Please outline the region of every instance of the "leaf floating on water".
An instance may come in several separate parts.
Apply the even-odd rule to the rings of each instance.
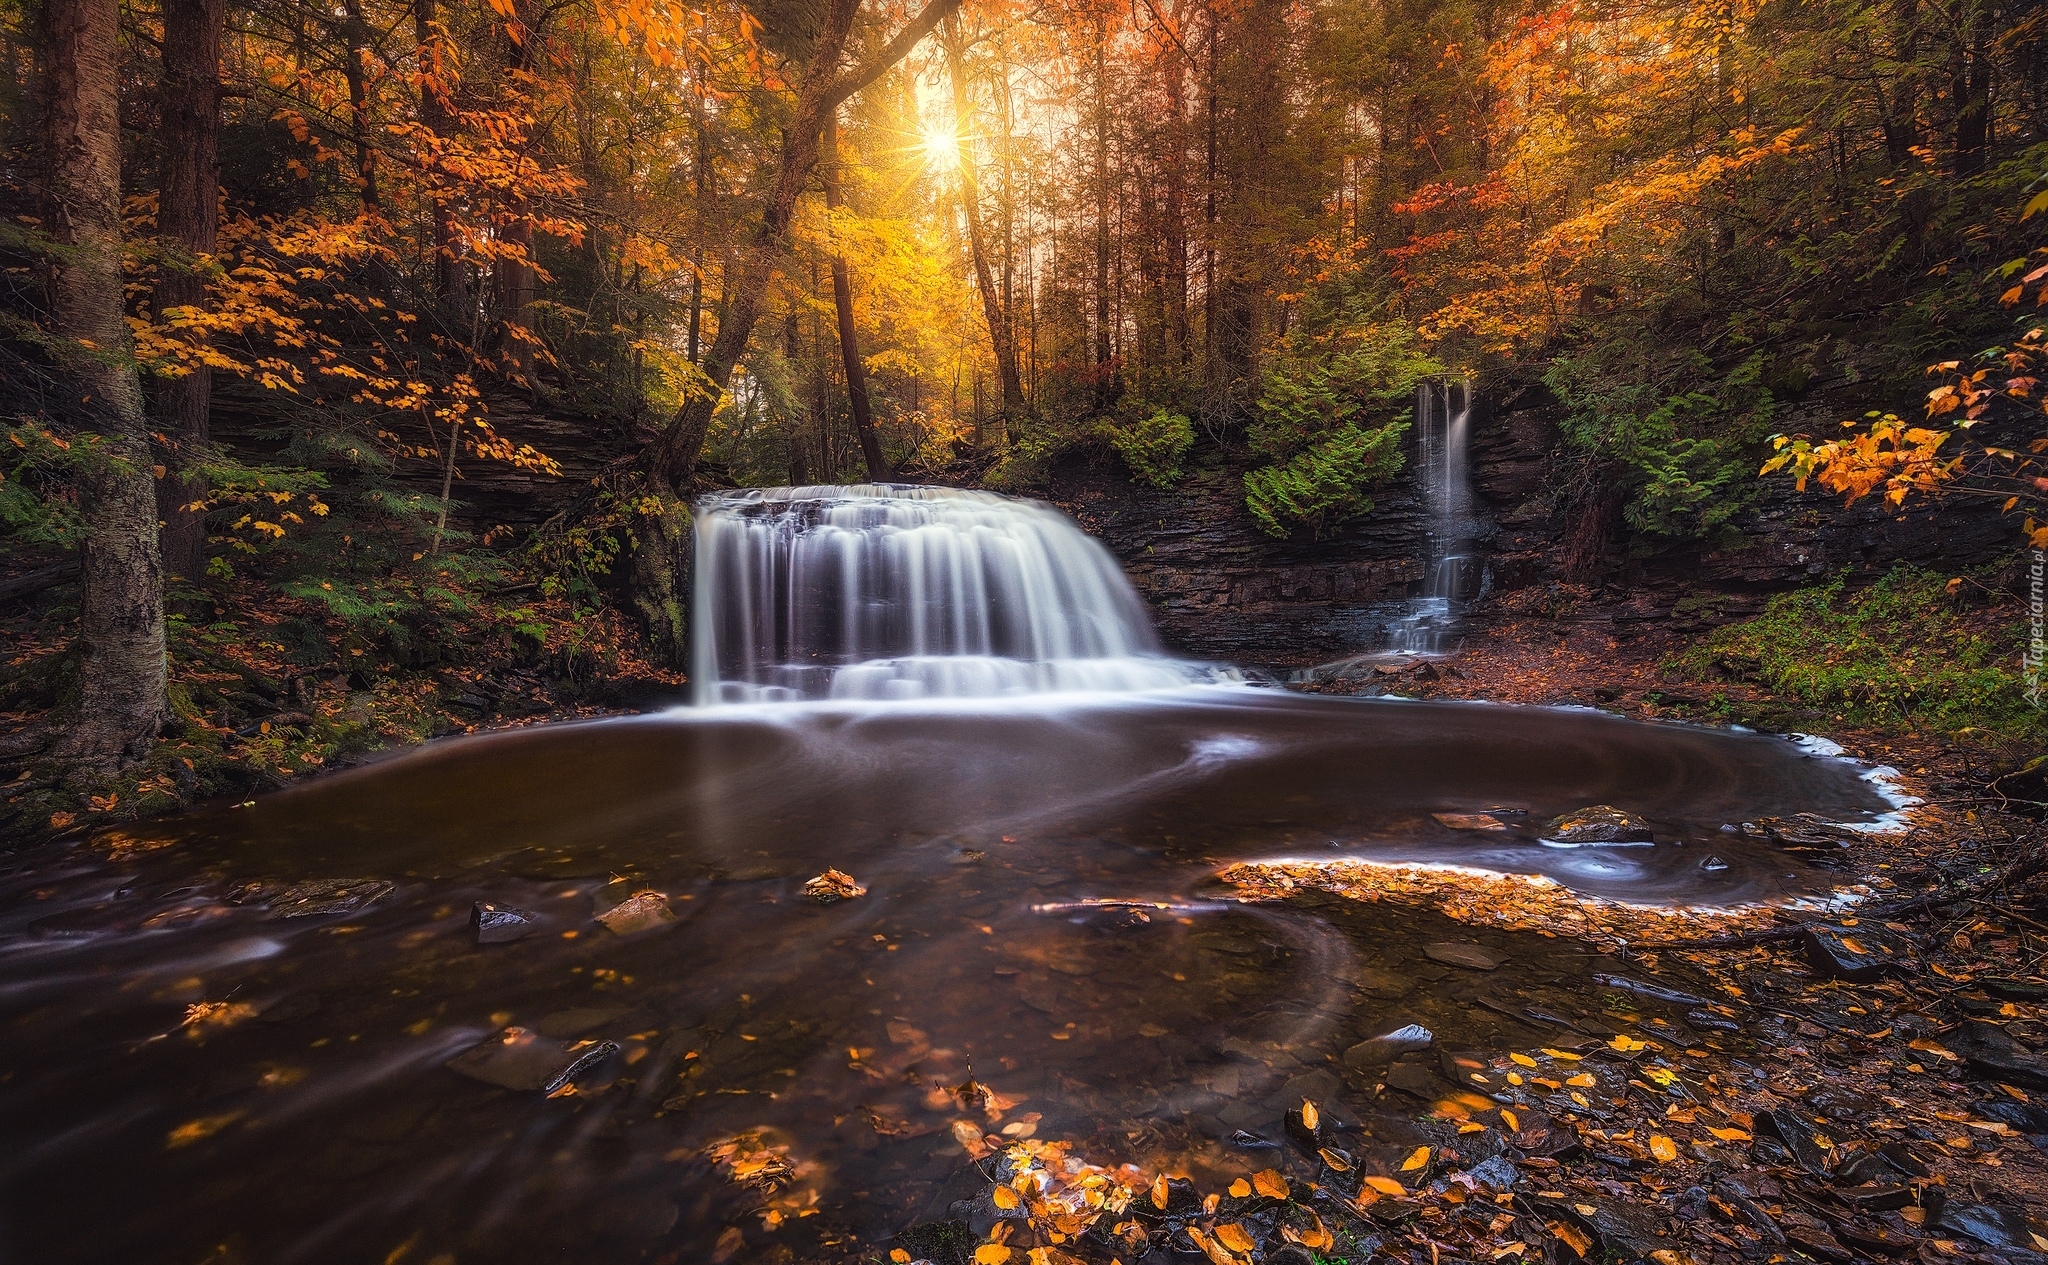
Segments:
[[[827,905],[863,895],[868,891],[850,876],[835,869],[829,869],[804,884],[803,891],[808,898],[818,903]]]
[[[244,1114],[240,1110],[219,1115],[199,1118],[173,1129],[167,1136],[166,1143],[168,1149],[174,1149],[200,1141],[219,1132],[235,1122]]]
[[[1535,1068],[1539,1065],[1534,1058],[1521,1052],[1514,1052],[1509,1055],[1512,1062],[1525,1067]]]
[[[1675,1141],[1666,1135],[1658,1134],[1652,1136],[1649,1142],[1649,1148],[1653,1156],[1661,1162],[1670,1163],[1678,1157],[1678,1151]]]
[[[1290,1189],[1288,1181],[1277,1170],[1269,1169],[1256,1174],[1252,1180],[1253,1188],[1260,1194],[1270,1198],[1281,1199],[1289,1199]]]
[[[184,1018],[180,1026],[186,1029],[189,1037],[197,1038],[202,1035],[200,1029],[208,1026],[227,1027],[254,1016],[258,1013],[255,1007],[246,1003],[219,1001],[195,1003],[187,1006]]]
[[[980,1159],[988,1153],[988,1148],[984,1142],[980,1127],[970,1120],[956,1120],[951,1127],[951,1131],[956,1140],[972,1159]]]

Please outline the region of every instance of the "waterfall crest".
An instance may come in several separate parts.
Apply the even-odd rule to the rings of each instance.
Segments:
[[[1218,670],[1164,656],[1142,603],[1108,551],[1050,505],[977,491],[898,485],[854,485],[741,490],[702,498],[696,508],[691,677],[697,703],[992,696],[1049,691],[1158,689],[1224,678]]]

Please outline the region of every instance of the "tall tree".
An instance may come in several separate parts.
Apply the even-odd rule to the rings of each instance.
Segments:
[[[1006,429],[1022,420],[1027,410],[1020,377],[1009,303],[1008,278],[1000,291],[993,282],[991,262],[981,218],[979,183],[971,124],[972,110],[957,18],[949,14],[942,26],[942,38],[952,90],[960,197],[979,292],[992,343],[1002,395]]]
[[[850,406],[867,474],[872,482],[885,482],[893,473],[883,455],[875,425],[865,369],[860,356],[849,269],[843,253],[834,252],[830,265],[838,335]],[[821,175],[828,208],[838,210],[843,199],[836,109],[825,118]]]
[[[852,69],[841,69],[861,0],[830,0],[811,53],[799,80],[796,100],[784,132],[776,176],[751,239],[737,261],[737,275],[728,287],[728,305],[703,366],[709,387],[687,401],[647,452],[643,465],[657,484],[673,492],[687,489],[713,415],[761,315],[762,302],[779,265],[799,197],[818,160],[821,132],[830,113],[899,63],[961,0],[928,0],[921,12],[868,60]]]
[[[166,0],[163,12],[162,67],[160,85],[162,126],[158,212],[160,270],[151,301],[159,322],[174,310],[196,308],[206,303],[207,284],[203,262],[216,248],[219,215],[220,55],[226,0]],[[158,428],[170,441],[167,475],[160,486],[163,564],[168,574],[196,579],[204,567],[206,485],[196,467],[205,460],[210,440],[211,368],[195,359],[183,376],[169,379],[157,394]]]
[[[80,428],[100,435],[86,452],[81,507],[86,527],[83,549],[78,709],[55,752],[87,773],[112,773],[145,756],[168,711],[162,578],[155,493],[139,375],[123,306],[117,0],[48,0],[45,9],[48,95],[46,149],[52,233],[57,245],[52,288],[51,323],[58,354],[77,393],[66,408]]]

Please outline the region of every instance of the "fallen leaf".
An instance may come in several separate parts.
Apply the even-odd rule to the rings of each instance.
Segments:
[[[997,1185],[992,1192],[992,1201],[995,1207],[1001,1210],[1014,1210],[1021,1205],[1021,1198],[1016,1190],[1006,1185]]]
[[[1394,1197],[1405,1197],[1408,1193],[1407,1189],[1399,1182],[1391,1178],[1380,1176],[1369,1176],[1364,1179],[1364,1185],[1382,1194]]]
[[[1401,1166],[1401,1171],[1406,1172],[1411,1171],[1425,1167],[1430,1162],[1431,1152],[1429,1146],[1421,1146],[1408,1156]]]
[[[1653,1156],[1661,1162],[1672,1162],[1677,1158],[1678,1152],[1676,1144],[1670,1137],[1657,1133],[1650,1138],[1649,1148]]]
[[[1566,1222],[1560,1221],[1546,1222],[1546,1228],[1557,1238],[1566,1244],[1582,1258],[1590,1257],[1592,1245],[1591,1236]]]
[[[1228,1190],[1231,1197],[1239,1199],[1250,1197],[1253,1189],[1250,1183],[1240,1177],[1232,1183]]]
[[[1250,1253],[1256,1245],[1254,1239],[1241,1225],[1234,1223],[1226,1223],[1216,1226],[1214,1234],[1217,1240],[1232,1251],[1240,1253]]]
[[[1319,1111],[1312,1101],[1304,1099],[1301,1114],[1304,1127],[1312,1134],[1319,1128]]]
[[[1275,1170],[1269,1169],[1256,1174],[1252,1179],[1253,1187],[1259,1194],[1276,1199],[1285,1199],[1289,1197],[1290,1187],[1286,1179]]]
[[[1730,1128],[1711,1128],[1707,1131],[1719,1140],[1726,1142],[1739,1142],[1752,1140],[1752,1135],[1748,1132],[1740,1129]]]

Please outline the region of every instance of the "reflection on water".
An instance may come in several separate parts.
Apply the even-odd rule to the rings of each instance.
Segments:
[[[1420,912],[1379,906],[1238,907],[1208,879],[1223,863],[1255,857],[1358,854],[1548,874],[1586,892],[1648,900],[1738,901],[1806,891],[1812,876],[1721,825],[1772,811],[1868,818],[1885,807],[1849,767],[1768,738],[1639,725],[1583,712],[1366,701],[1212,689],[1123,699],[1064,698],[997,706],[731,709],[540,729],[446,744],[160,829],[163,847],[112,864],[74,852],[14,857],[0,889],[0,1259],[54,1261],[697,1260],[723,1238],[734,1260],[852,1252],[935,1210],[964,1158],[953,1125],[1084,1140],[1103,1160],[1176,1152],[1195,1165],[1242,1163],[1220,1141],[1239,1128],[1276,1134],[1280,1109],[1310,1092],[1374,1118],[1384,1141],[1424,1099],[1370,1100],[1371,1081],[1335,1057],[1362,1038],[1420,1022],[1452,1050],[1527,1039],[1525,1006],[1597,1026],[1588,972],[1611,969],[1554,940],[1467,929]],[[600,1057],[553,1099],[460,1076],[445,1064],[508,1026]],[[1643,814],[1660,842],[1634,849],[1545,849],[1535,829],[1551,815],[1600,802]],[[704,1159],[703,1148],[752,1131],[757,1144],[786,1147],[794,1177],[768,1210]],[[619,935],[593,917],[646,888],[665,894],[674,921]],[[513,943],[477,946],[468,921],[477,900],[528,912],[535,928]],[[1479,940],[1507,964],[1485,976],[1429,960],[1421,945]],[[868,893],[824,907],[803,898],[802,883],[830,866],[853,875]],[[1433,817],[1484,811],[1509,829],[1460,832]],[[969,1076],[996,1096],[962,1103]]]

